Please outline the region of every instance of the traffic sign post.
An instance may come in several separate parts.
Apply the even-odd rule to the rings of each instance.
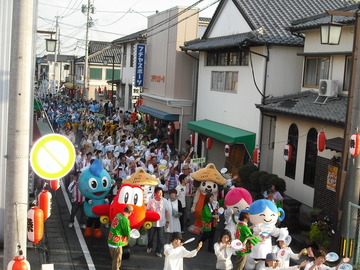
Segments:
[[[69,139],[64,136],[56,134],[51,134],[42,137],[35,143],[31,151],[30,156],[30,163],[32,168],[36,174],[40,177],[44,179],[50,180],[59,179],[64,176],[70,172],[74,165],[76,156],[75,149],[72,143]]]

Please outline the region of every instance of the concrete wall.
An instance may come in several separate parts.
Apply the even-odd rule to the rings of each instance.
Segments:
[[[148,33],[146,59],[145,82],[145,88],[144,92],[163,97],[178,99],[192,99],[192,59],[180,50],[179,46],[183,45],[185,41],[197,38],[198,20],[198,14],[191,17],[190,16],[198,11],[196,9],[191,9],[162,26],[157,27]],[[161,12],[149,17],[148,24],[148,30],[156,24],[165,20],[175,15],[183,9],[176,7],[171,9]],[[184,17],[190,17],[185,20],[179,23]]]
[[[275,134],[274,155],[272,172],[285,180],[287,187],[285,194],[297,200],[310,207],[313,207],[314,197],[314,188],[308,186],[303,184],[305,158],[307,134],[310,128],[314,128],[319,131],[320,131],[323,125],[315,122],[313,123],[295,119],[291,119],[279,116],[277,118],[277,125]],[[292,123],[296,124],[299,132],[296,171],[295,180],[285,176],[285,169],[286,163],[283,157],[283,153],[284,147],[287,141],[289,127]],[[336,137],[343,137],[343,129],[335,127],[326,126],[324,130],[328,139]],[[318,152],[318,156],[328,159],[330,159],[334,156],[338,156],[339,154],[333,151],[325,150],[322,152]]]

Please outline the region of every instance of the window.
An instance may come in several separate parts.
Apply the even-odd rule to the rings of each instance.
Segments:
[[[211,86],[211,90],[218,91],[232,91],[236,92],[237,91],[238,81],[238,72],[228,72],[212,71]]]
[[[134,65],[134,64],[135,58],[134,60],[135,54],[135,46],[133,43],[131,46],[130,64],[130,67],[133,67]]]
[[[100,68],[90,68],[90,74],[89,78],[95,80],[102,80],[102,69]]]
[[[304,81],[303,86],[306,87],[318,87],[320,79],[328,79],[329,77],[329,70],[330,58],[328,57],[306,57],[305,60]]]
[[[286,162],[285,175],[290,178],[293,179],[295,179],[296,167],[297,153],[298,141],[298,129],[296,124],[291,124],[290,128],[289,126],[288,137],[288,145],[289,143],[292,147],[292,156],[290,161]]]
[[[314,187],[315,181],[316,164],[317,158],[317,134],[318,136],[316,129],[312,128],[308,132],[307,136],[306,151],[305,156],[305,160],[304,177],[303,182],[304,184],[309,186]]]
[[[248,59],[249,57],[248,52],[238,51],[227,52],[209,51],[208,53],[207,51],[207,56],[206,65],[209,66],[247,66],[248,64]]]
[[[346,59],[346,61],[344,81],[343,91],[349,91],[351,86],[351,76],[353,64],[353,58],[351,56],[347,56]]]
[[[112,69],[106,69],[106,80],[112,80]],[[120,78],[120,71],[119,69],[115,69],[114,72],[114,80],[119,80]]]
[[[127,54],[127,45],[125,44],[123,45],[122,58],[122,66],[125,67],[126,67],[127,57],[126,58]]]

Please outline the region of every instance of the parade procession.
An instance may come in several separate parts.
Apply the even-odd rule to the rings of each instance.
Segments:
[[[128,0],[62,0],[2,0],[0,4],[2,29],[0,83],[2,87],[0,93],[0,269],[83,270],[109,269],[220,270],[355,270],[360,268],[360,110],[360,69],[358,51],[360,36],[360,2],[356,0]]]

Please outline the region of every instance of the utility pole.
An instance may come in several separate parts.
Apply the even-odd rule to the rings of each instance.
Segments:
[[[57,85],[56,80],[56,75],[57,67],[56,69],[57,61],[57,54],[59,45],[58,47],[57,45],[54,53],[54,70],[53,81],[53,85],[54,87],[52,92],[54,93],[52,94],[56,94]],[[58,39],[58,20],[59,16],[56,16],[56,27],[55,40],[59,40]],[[57,44],[58,41],[56,41]]]
[[[87,15],[86,24],[86,31],[85,50],[85,57],[84,62],[85,60],[84,67],[84,85],[83,94],[85,90],[87,98],[89,98],[88,79],[88,46],[89,32],[90,14],[90,10],[91,8],[93,14],[93,7],[91,4],[91,0],[88,0],[88,4],[86,7],[86,17]],[[82,8],[84,11],[84,6]]]
[[[329,14],[342,16],[355,17],[355,25],[353,45],[352,56],[353,62],[350,89],[348,95],[348,105],[346,119],[346,124],[344,134],[344,147],[342,161],[342,172],[338,198],[338,207],[342,207],[341,211],[339,211],[338,219],[341,219],[341,231],[340,254],[341,257],[353,257],[354,240],[356,236],[357,221],[358,221],[357,211],[352,211],[349,217],[346,216],[349,209],[349,202],[355,204],[359,204],[360,180],[360,156],[353,157],[349,153],[349,143],[351,135],[356,132],[360,127],[360,110],[359,106],[360,102],[360,85],[359,74],[360,70],[359,51],[360,26],[359,13],[360,12],[359,7],[355,13],[338,11],[327,11]],[[347,233],[347,225],[351,229]],[[347,223],[348,220],[350,224]]]
[[[6,186],[4,222],[5,226],[4,233],[4,252],[3,265],[2,269],[7,269],[7,265],[17,254],[17,244],[22,245],[20,246],[26,257],[27,231],[28,189],[29,159],[30,125],[33,118],[33,74],[36,26],[38,0],[30,0],[26,1],[18,0],[13,0],[11,44],[12,47],[10,59],[10,86],[8,106],[9,110],[8,115],[7,145],[6,164]]]

